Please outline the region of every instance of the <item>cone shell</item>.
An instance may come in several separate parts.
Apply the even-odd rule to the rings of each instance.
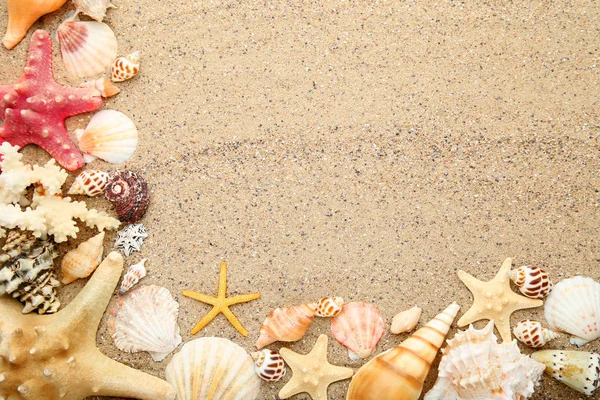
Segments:
[[[106,78],[99,78],[99,79],[87,81],[80,85],[80,87],[85,88],[94,88],[100,90],[101,96],[106,98],[111,97],[119,93],[120,89],[114,85],[110,79]]]
[[[116,304],[111,308],[108,324],[109,331],[117,347],[122,351],[133,352],[148,351],[154,361],[161,361],[181,343],[180,331],[177,322],[179,305],[172,297],[168,289],[152,285],[150,286],[143,286],[131,291],[127,295],[118,298]]]
[[[267,349],[263,349],[253,353],[251,355],[255,362],[255,372],[260,378],[266,381],[271,382],[279,381],[286,373],[286,369],[284,361],[280,354],[275,351]]]
[[[339,297],[325,297],[320,299],[317,305],[316,316],[323,317],[334,317],[338,315],[342,310],[344,303],[343,298]]]
[[[166,369],[166,380],[175,387],[178,400],[253,400],[258,398],[260,386],[260,380],[254,370],[254,362],[244,349],[232,342],[223,338],[205,337],[190,341],[184,345],[179,353],[175,354]]]
[[[449,307],[420,329],[398,346],[380,354],[360,368],[354,376],[350,384],[347,400],[417,400],[422,392],[424,382],[434,359],[447,334],[450,327],[460,308],[457,304],[453,303]]]
[[[559,282],[554,288],[546,300],[544,309],[546,321],[551,329],[572,334],[577,337],[571,338],[571,343],[580,346],[599,337],[600,313],[600,283],[586,277],[577,276]]]
[[[600,386],[600,355],[594,353],[579,351],[544,350],[531,353],[531,358],[545,365],[545,373],[549,375],[575,390],[584,394],[587,396],[591,396],[594,390]]]
[[[122,295],[126,293],[129,290],[141,279],[147,275],[147,271],[145,267],[145,263],[147,260],[147,258],[143,258],[139,263],[131,265],[128,269],[127,273],[124,276],[119,290],[119,294]]]
[[[78,11],[92,18],[98,22],[102,22],[106,14],[107,8],[114,8],[114,5],[112,5],[110,0],[73,0],[73,3]]]
[[[138,140],[138,132],[133,121],[124,114],[118,111],[112,110],[104,110],[95,114],[84,131],[78,130],[75,132],[79,142],[79,149],[84,153],[104,160],[110,163],[117,164],[122,164],[129,160],[137,148]]]
[[[348,348],[351,359],[355,360],[367,358],[373,352],[385,330],[385,325],[379,309],[370,303],[362,302],[352,302],[343,306],[341,313],[332,319],[331,328],[333,334],[336,340]]]
[[[391,333],[398,334],[412,331],[418,323],[421,317],[422,309],[418,307],[413,307],[413,308],[403,311],[399,313],[393,318],[391,326]]]
[[[122,171],[114,174],[109,180],[104,192],[106,197],[115,207],[119,221],[130,224],[139,221],[144,215],[149,203],[148,185],[142,177],[131,171]]]
[[[140,55],[137,51],[132,53],[125,57],[118,57],[113,63],[111,67],[111,78],[113,82],[119,82],[124,81],[130,79],[134,77],[139,73],[140,67]]]
[[[91,275],[98,266],[102,260],[103,250],[104,231],[82,243],[75,249],[68,252],[63,258],[61,264],[61,271],[63,276],[62,281],[64,284],[68,284],[80,278],[85,278]]]
[[[270,313],[262,324],[260,331],[260,335],[255,345],[259,349],[277,341],[283,341],[287,342],[296,341],[303,337],[314,317],[316,310],[316,304],[304,304],[296,306],[277,308]]]
[[[81,172],[76,178],[74,182],[69,189],[67,194],[71,195],[78,194],[89,195],[87,196],[93,197],[103,193],[105,187],[108,181],[109,177],[108,173],[102,171],[92,170],[87,170]]]
[[[11,49],[19,43],[25,36],[32,25],[42,16],[57,10],[67,1],[65,0],[7,0],[8,18],[8,24],[6,33],[3,39],[3,44],[7,49]]]
[[[522,294],[530,298],[542,299],[548,295],[554,286],[547,273],[541,268],[533,266],[523,266],[509,272],[510,278],[519,289]]]
[[[535,348],[544,346],[549,341],[558,337],[557,333],[542,326],[540,322],[528,320],[521,320],[513,329],[513,333],[518,340],[528,346]]]
[[[117,41],[113,32],[109,26],[101,22],[89,21],[79,21],[75,19],[67,19],[57,29],[56,34],[60,47],[62,57],[66,68],[69,73],[78,77],[91,77],[101,73],[108,67],[117,55]]]

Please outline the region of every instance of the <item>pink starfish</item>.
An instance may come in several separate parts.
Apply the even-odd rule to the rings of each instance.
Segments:
[[[67,117],[97,109],[102,105],[101,92],[94,88],[74,88],[61,86],[55,82],[52,73],[52,44],[49,34],[43,30],[37,30],[32,37],[27,62],[22,77],[16,85],[0,86],[0,119],[5,120],[0,130],[0,143],[5,141],[20,147],[33,143],[43,148],[67,170],[76,170],[84,165],[81,153],[75,147],[66,130],[64,122]]]

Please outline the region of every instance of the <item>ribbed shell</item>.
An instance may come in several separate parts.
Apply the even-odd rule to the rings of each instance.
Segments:
[[[137,148],[138,142],[138,132],[132,120],[124,114],[118,111],[112,110],[102,110],[92,117],[84,131],[77,130],[76,135],[78,139],[80,150],[87,155],[91,155],[92,157],[86,157],[86,161],[91,161],[96,157],[113,164],[122,164],[129,160]]]
[[[332,319],[331,328],[333,334],[336,340],[348,348],[350,358],[354,360],[368,358],[373,351],[385,331],[385,325],[379,309],[370,303],[362,302],[352,302],[343,306],[342,312]]]
[[[398,334],[412,331],[415,328],[419,321],[422,313],[422,309],[418,307],[413,307],[413,308],[403,311],[394,316],[391,326],[391,333]]]
[[[286,373],[286,368],[285,363],[281,355],[276,351],[267,349],[263,349],[253,353],[251,355],[255,362],[255,372],[260,378],[266,381],[271,382],[279,381]]]
[[[130,266],[127,272],[124,276],[119,290],[119,294],[122,295],[128,291],[141,279],[147,275],[147,271],[145,267],[145,263],[148,259],[146,257],[139,262]]]
[[[69,189],[67,194],[72,195],[77,194],[81,194],[93,197],[103,193],[109,178],[108,173],[102,171],[92,170],[81,171]]]
[[[277,341],[282,341],[289,342],[298,340],[303,337],[314,317],[316,310],[316,304],[304,304],[296,306],[275,308],[267,317],[260,328],[260,335],[255,345],[259,349]]]
[[[105,188],[105,196],[115,207],[118,218],[121,222],[132,224],[138,221],[144,216],[149,203],[149,195],[148,186],[146,182],[142,177],[131,171],[122,171],[114,174],[109,180]]]
[[[334,317],[338,315],[342,310],[344,303],[343,298],[339,297],[325,297],[321,298],[317,304],[316,316],[323,317]]]
[[[114,5],[111,4],[111,0],[73,0],[73,3],[78,11],[84,14],[89,16],[98,22],[102,22],[106,14],[107,8],[114,8]]]
[[[546,328],[543,328],[540,322],[528,320],[521,320],[513,329],[513,333],[518,340],[528,346],[535,348],[544,346],[549,341],[558,337],[557,333]]]
[[[111,308],[108,327],[116,346],[121,350],[131,352],[148,351],[155,361],[161,361],[181,343],[181,338],[177,322],[179,305],[172,297],[169,291],[165,288],[154,285],[149,286],[143,286],[131,291],[124,296],[118,298],[116,304]]]
[[[190,341],[184,345],[179,353],[175,354],[166,369],[166,380],[175,387],[178,400],[254,400],[258,398],[260,386],[260,380],[254,370],[254,362],[244,349],[227,339],[211,337],[205,337]]]
[[[98,266],[102,260],[103,250],[103,244],[105,233],[102,232],[97,235],[80,244],[77,248],[70,251],[64,256],[61,262],[61,271],[63,276],[62,283],[68,284],[80,278],[85,278],[91,275]]]
[[[511,271],[510,272],[510,279],[519,287],[519,291],[524,295],[530,298],[542,299],[548,295],[552,289],[553,285],[547,273],[541,268],[533,266],[523,266]]]
[[[600,386],[600,355],[591,352],[577,351],[543,350],[531,354],[531,358],[545,365],[545,372],[549,375],[575,390],[589,396]]]
[[[142,245],[145,239],[148,235],[143,224],[130,224],[123,229],[117,232],[117,236],[115,242],[115,247],[123,252],[127,257],[134,251],[140,251]]]
[[[113,63],[111,67],[111,78],[113,82],[119,82],[124,81],[130,79],[134,77],[139,73],[140,67],[140,55],[137,51],[130,54],[125,57],[118,57]]]

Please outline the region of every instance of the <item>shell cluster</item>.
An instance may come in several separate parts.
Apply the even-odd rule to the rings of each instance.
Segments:
[[[275,309],[267,316],[260,329],[260,335],[255,346],[259,349],[277,341],[284,341],[289,342],[298,340],[303,337],[314,317],[316,312],[316,304],[303,304],[290,307],[280,307]]]
[[[279,353],[273,350],[264,349],[253,353],[251,355],[255,362],[255,370],[257,375],[262,379],[269,382],[274,382],[280,380],[286,373],[286,368],[284,360]]]
[[[591,396],[596,389],[600,386],[600,355],[594,353],[579,351],[543,350],[532,353],[531,358],[545,365],[545,372],[554,378],[568,386],[587,396]]]
[[[131,171],[120,171],[111,176],[105,188],[104,192],[105,196],[115,207],[118,218],[121,222],[131,224],[140,220],[144,215],[149,203],[149,196],[148,185],[142,177]]]
[[[80,194],[94,197],[103,193],[109,178],[108,173],[102,171],[92,170],[87,170],[82,172],[78,175],[68,191],[68,195]]]
[[[140,67],[140,53],[136,51],[124,57],[118,57],[113,63],[111,67],[111,78],[113,82],[119,82],[124,81],[130,79],[134,77],[139,73]]]
[[[349,349],[349,357],[353,360],[363,359],[369,357],[377,345],[385,330],[385,325],[380,310],[372,304],[364,302],[352,302],[343,306],[342,312],[332,319],[331,329],[335,339]]]
[[[61,262],[61,271],[63,276],[62,283],[68,284],[80,278],[85,278],[91,275],[101,262],[104,248],[103,244],[105,233],[102,232],[97,235],[82,243],[75,249],[68,252],[63,258]]]
[[[518,340],[528,346],[535,348],[544,346],[548,342],[558,337],[557,333],[547,328],[543,328],[540,322],[528,320],[521,320],[513,329],[513,333]]]
[[[521,293],[529,298],[542,299],[548,295],[553,288],[553,284],[548,275],[543,269],[533,266],[522,266],[509,272],[509,277],[518,288]]]

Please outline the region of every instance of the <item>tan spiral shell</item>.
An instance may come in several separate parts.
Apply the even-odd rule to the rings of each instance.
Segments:
[[[61,282],[68,284],[80,278],[86,278],[96,269],[102,260],[103,250],[103,240],[106,233],[102,232],[97,235],[82,243],[75,249],[68,252],[63,258],[61,264],[61,269],[63,277]]]
[[[277,341],[284,341],[289,342],[298,340],[303,337],[314,317],[316,310],[316,304],[303,304],[290,307],[281,307],[277,308],[270,313],[262,324],[260,331],[260,335],[255,346],[259,349]]]

